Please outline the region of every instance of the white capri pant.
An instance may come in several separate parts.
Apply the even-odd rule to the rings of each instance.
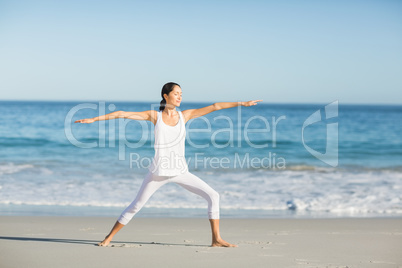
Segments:
[[[126,225],[145,204],[148,200],[159,188],[167,183],[172,182],[176,183],[186,189],[206,199],[208,203],[208,215],[209,219],[219,219],[219,194],[205,182],[193,174],[188,172],[175,176],[157,176],[150,172],[148,172],[135,199],[122,213],[118,220],[119,223]]]

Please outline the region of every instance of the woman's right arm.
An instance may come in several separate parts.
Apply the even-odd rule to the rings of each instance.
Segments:
[[[137,112],[133,112],[117,111],[104,115],[92,118],[83,119],[75,121],[75,123],[92,123],[96,121],[109,120],[119,118],[125,118],[135,120],[147,120],[153,122],[155,125],[156,119],[156,113],[158,113],[154,110],[147,110],[149,111]]]

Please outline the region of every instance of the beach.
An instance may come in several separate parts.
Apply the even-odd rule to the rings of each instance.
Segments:
[[[303,267],[402,267],[402,218],[346,218],[324,219],[221,219],[221,235],[227,241],[237,244],[239,248],[210,248],[211,233],[208,220],[199,218],[136,218],[126,226],[115,237],[114,241],[107,247],[99,247],[94,245],[104,237],[115,222],[115,217],[94,217],[0,216],[0,262],[2,268],[21,267],[136,267]]]
[[[68,1],[22,1],[0,1],[1,26],[0,133],[0,268],[176,267],[369,268],[402,268],[402,77],[398,72],[402,67],[402,1]],[[230,248],[211,247],[212,239],[215,245],[238,245]],[[107,239],[107,247],[97,246]],[[207,219],[221,219],[219,229],[216,221]]]
[[[91,125],[73,124],[74,120],[92,117],[109,112],[106,108],[115,105],[116,111],[147,110],[153,107],[151,103],[142,102],[98,103],[95,110],[78,102],[62,102],[2,101],[0,107],[4,122],[0,129],[0,268],[42,267],[222,267],[402,267],[402,199],[401,130],[399,124],[402,112],[402,106],[339,105],[338,128],[329,139],[339,136],[338,150],[333,150],[331,158],[320,159],[316,156],[332,152],[327,147],[327,127],[334,126],[334,122],[310,125],[303,133],[306,120],[325,107],[321,105],[281,104],[259,105],[249,109],[229,109],[211,114],[187,124],[186,154],[189,170],[217,191],[220,197],[221,236],[228,242],[238,244],[239,248],[210,248],[211,233],[207,215],[207,201],[173,183],[161,187],[132,221],[116,235],[111,245],[105,248],[96,246],[110,230],[120,214],[135,198],[147,173],[147,164],[154,154],[153,143],[153,127],[151,122],[141,125],[136,121],[114,120],[98,122]],[[204,107],[206,103],[191,103],[180,108],[185,109]],[[340,163],[323,163],[325,159],[338,159]]]

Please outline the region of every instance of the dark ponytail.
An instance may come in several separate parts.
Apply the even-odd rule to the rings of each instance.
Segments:
[[[173,90],[174,86],[180,86],[179,84],[172,82],[168,82],[170,83],[166,83],[162,88],[161,94],[162,100],[160,103],[160,105],[159,110],[162,111],[165,109],[166,103],[166,99],[164,98],[164,94],[169,95],[169,93]]]
[[[166,105],[166,99],[165,101],[164,97],[160,103],[159,111],[163,111]]]

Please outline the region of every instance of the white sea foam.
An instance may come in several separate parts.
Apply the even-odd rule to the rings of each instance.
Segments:
[[[402,214],[402,199],[400,193],[402,186],[402,173],[395,171],[352,171],[338,170],[322,172],[322,170],[301,169],[297,170],[246,172],[194,172],[220,193],[222,209],[269,210],[292,210],[296,213],[311,212],[327,212],[335,215],[342,214],[356,215],[370,213],[397,215]],[[31,205],[87,206],[112,207],[125,207],[134,199],[143,179],[143,175],[137,175],[127,174],[109,178],[100,173],[94,174],[90,177],[73,175],[60,178],[50,172],[46,174],[42,173],[35,178],[19,176],[17,180],[11,175],[15,175],[16,170],[33,167],[31,165],[21,165],[17,167],[11,166],[8,176],[4,175],[0,181],[0,204]],[[202,198],[191,193],[174,184],[168,184],[158,190],[148,202],[145,207],[166,208],[206,208],[207,204]]]
[[[17,173],[25,169],[31,168],[35,167],[31,164],[21,164],[7,163],[4,163],[0,164],[0,176],[4,174],[10,174]]]

